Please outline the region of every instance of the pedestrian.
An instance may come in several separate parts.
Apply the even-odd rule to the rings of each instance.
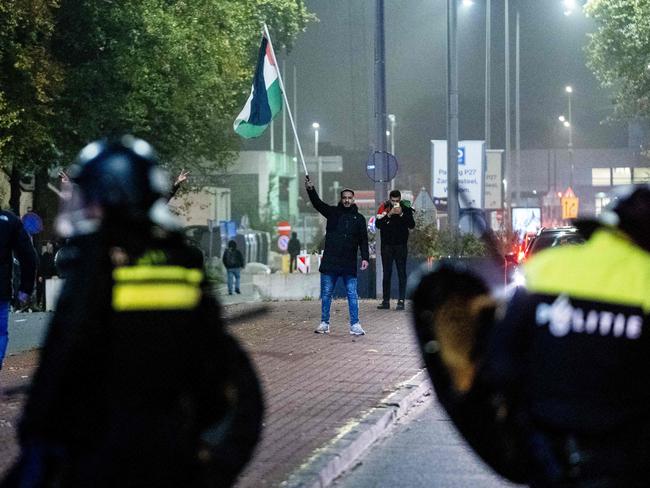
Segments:
[[[461,265],[444,265],[423,280],[414,296],[416,331],[439,399],[468,442],[495,470],[513,481],[536,487],[563,487],[639,488],[647,486],[650,478],[650,393],[646,380],[650,366],[650,184],[622,187],[615,191],[609,205],[597,219],[575,223],[587,239],[584,245],[554,247],[540,252],[524,263],[525,287],[519,287],[507,304],[505,315],[494,313],[497,305],[483,282]]]
[[[47,241],[43,247],[42,252],[39,258],[39,262],[37,275],[36,292],[36,296],[37,306],[42,310],[46,310],[46,281],[52,278],[56,273],[54,258],[54,247],[52,241]]]
[[[290,273],[297,269],[297,258],[300,253],[301,249],[301,244],[298,238],[296,232],[292,232],[292,236],[288,243],[288,251],[290,258]]]
[[[328,334],[330,330],[330,307],[336,283],[340,277],[343,281],[346,289],[350,321],[350,334],[357,336],[366,334],[359,321],[357,286],[357,249],[361,252],[361,271],[366,270],[368,266],[369,254],[366,221],[354,203],[354,191],[346,188],[340,192],[340,200],[337,206],[328,205],[321,200],[308,176],[305,177],[305,186],[310,200],[315,209],[327,219],[324,251],[319,270],[321,274],[321,298],[322,304],[321,321],[315,332],[321,334]]]
[[[0,209],[0,370],[4,360],[8,344],[8,327],[10,306],[15,292],[18,305],[23,306],[28,302],[34,287],[36,268],[36,253],[30,238],[25,229],[20,219],[10,212]],[[14,256],[20,265],[19,274],[20,278],[17,290],[13,290],[14,274]]]
[[[16,487],[222,487],[231,486],[251,455],[261,429],[262,399],[258,381],[246,354],[223,326],[220,307],[211,294],[202,270],[202,256],[185,243],[180,226],[165,204],[169,186],[150,144],[129,135],[114,141],[98,141],[85,146],[69,173],[71,198],[65,201],[57,220],[57,229],[70,239],[71,256],[63,289],[49,328],[18,429],[21,454],[1,484],[1,488]]]
[[[244,258],[235,241],[231,239],[228,243],[227,248],[224,252],[222,259],[222,261],[227,271],[227,278],[228,294],[233,295],[233,289],[237,294],[241,294],[240,287],[240,277],[241,271],[245,266]]]
[[[381,255],[383,276],[382,285],[383,290],[382,301],[377,309],[390,309],[391,284],[393,261],[396,267],[399,285],[399,295],[396,310],[404,310],[405,306],[406,284],[407,277],[406,268],[408,253],[408,243],[409,233],[415,226],[413,210],[409,201],[401,199],[401,194],[399,190],[392,190],[389,195],[389,200],[380,206],[376,220],[376,227],[380,229]]]

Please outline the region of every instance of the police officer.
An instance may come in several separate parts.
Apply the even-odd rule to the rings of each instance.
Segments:
[[[34,287],[36,268],[36,253],[29,237],[23,226],[22,221],[12,213],[0,209],[0,368],[1,370],[8,343],[8,328],[9,310],[14,291],[13,287],[14,255],[20,264],[20,283],[16,294],[19,304],[24,305],[29,299]]]
[[[113,142],[93,142],[84,148],[70,172],[71,191],[57,222],[58,230],[71,240],[66,282],[51,323],[19,429],[22,455],[1,486],[186,487],[230,486],[251,455],[261,429],[262,401],[257,378],[244,352],[224,329],[219,305],[206,289],[200,254],[186,245],[166,204],[167,176],[159,167],[150,144],[127,135]]]
[[[647,487],[650,471],[650,391],[647,384],[650,361],[650,184],[617,189],[610,207],[596,220],[577,224],[589,240],[583,245],[558,247],[541,252],[525,265],[526,288],[518,290],[508,303],[504,318],[494,324],[495,304],[484,285],[469,270],[445,265],[423,280],[414,297],[418,335],[439,396],[464,437],[488,463],[507,478],[533,486],[570,487]]]

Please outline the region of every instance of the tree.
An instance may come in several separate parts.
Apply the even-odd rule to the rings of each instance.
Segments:
[[[53,103],[62,87],[63,75],[61,67],[53,58],[50,48],[50,43],[54,29],[54,12],[58,7],[58,0],[4,0],[0,6],[0,168],[9,175],[12,189],[16,189],[22,173],[50,163],[56,152],[51,126],[55,125]],[[17,211],[18,194],[13,190],[10,199],[11,206]]]
[[[130,2],[86,0],[7,0],[0,7],[0,63],[10,71],[0,73],[0,162],[23,171],[69,164],[83,144],[100,137],[129,132],[147,139],[156,147],[163,162],[171,166],[225,165],[241,144],[233,134],[232,123],[248,94],[263,22],[267,21],[277,48],[287,46],[312,18],[300,0],[142,0]]]
[[[586,14],[594,20],[596,31],[590,35],[590,40],[587,46],[588,65],[604,86],[614,89],[616,104],[616,115],[624,118],[650,115],[650,0],[591,0],[585,7]]]

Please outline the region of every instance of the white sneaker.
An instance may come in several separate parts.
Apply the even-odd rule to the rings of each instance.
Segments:
[[[357,324],[353,324],[350,328],[350,332],[349,333],[356,336],[365,335],[365,332],[362,327],[360,323],[355,323]]]
[[[329,324],[325,322],[321,322],[314,332],[318,334],[329,334],[330,330],[330,328]]]

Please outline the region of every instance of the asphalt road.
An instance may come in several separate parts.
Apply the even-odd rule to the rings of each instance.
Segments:
[[[458,435],[442,409],[432,396],[411,411],[382,439],[370,448],[359,464],[334,482],[336,488],[393,488],[397,487],[412,488],[512,488],[517,486],[499,478],[473,454]]]

